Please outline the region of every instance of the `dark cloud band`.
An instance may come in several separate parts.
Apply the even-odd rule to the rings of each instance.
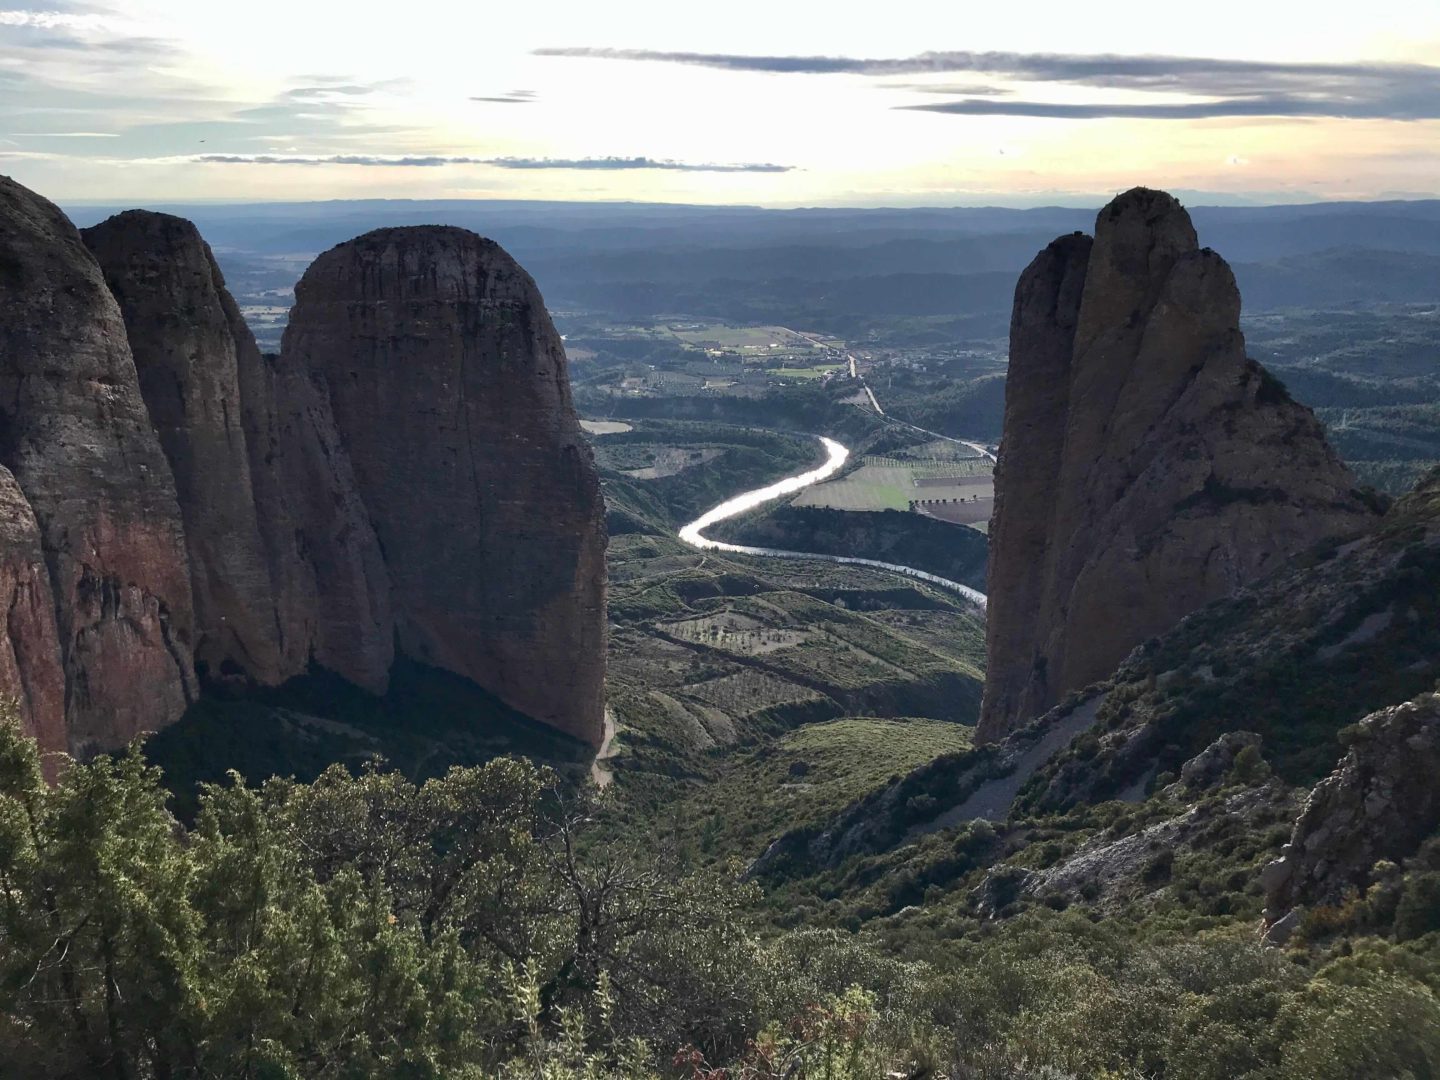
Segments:
[[[611,171],[640,170],[734,173],[742,172],[779,173],[791,171],[793,167],[767,163],[692,163],[640,157],[615,157],[568,159],[536,158],[490,158],[438,155],[395,156],[373,155],[331,155],[325,156],[209,154],[194,156],[193,161],[206,164],[323,165],[342,165],[384,167],[438,167],[450,165],[478,165],[517,170],[588,170]]]
[[[1173,56],[946,51],[927,52],[903,59],[823,56],[775,56],[626,49],[548,48],[535,51],[543,56],[680,64],[740,72],[803,75],[852,75],[882,77],[967,74],[1007,82],[1041,82],[1093,88],[1209,97],[1214,101],[1062,104],[1013,99],[994,84],[949,86],[914,83],[890,84],[888,88],[940,95],[1006,100],[971,100],[907,106],[924,111],[969,115],[1009,115],[1071,118],[1124,117],[1179,119],[1225,116],[1273,116],[1410,119],[1440,119],[1440,67],[1409,63],[1285,63]]]
[[[898,110],[974,116],[1009,116],[1072,119],[1094,119],[1113,118],[1165,120],[1234,117],[1275,117],[1361,119],[1421,119],[1440,118],[1440,102],[1425,110],[1408,111],[1402,116],[1391,108],[1343,99],[1320,99],[1280,96],[1250,99],[1234,99],[1199,102],[1144,104],[1115,104],[1057,103],[1020,100],[968,100],[896,106]]]

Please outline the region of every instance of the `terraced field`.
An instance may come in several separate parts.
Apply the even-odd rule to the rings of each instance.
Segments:
[[[615,820],[654,823],[662,806],[670,839],[697,858],[749,855],[794,824],[837,810],[852,798],[851,777],[870,785],[968,742],[982,687],[984,634],[981,614],[955,594],[883,571],[820,562],[770,560],[697,551],[674,537],[679,525],[738,490],[760,486],[805,467],[812,441],[704,423],[637,421],[633,431],[595,440],[611,517],[609,704],[619,726],[609,797],[618,800]],[[680,473],[652,479],[634,471],[660,449],[686,458],[694,450],[724,449],[720,455],[705,454]],[[741,774],[759,769],[764,796],[742,807],[743,793],[758,782]],[[718,830],[710,818],[731,799],[734,829]]]

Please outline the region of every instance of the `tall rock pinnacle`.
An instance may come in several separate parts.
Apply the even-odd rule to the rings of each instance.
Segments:
[[[604,514],[597,473],[571,403],[564,350],[533,281],[499,246],[460,228],[422,227],[377,230],[322,254],[302,278],[282,349],[283,365],[303,371],[328,399],[389,571],[397,647],[413,659],[468,677],[521,712],[593,743],[601,738],[605,626]]]
[[[49,577],[65,682],[64,699],[69,745],[76,750],[120,745],[137,733],[177,719],[194,695],[191,587],[174,481],[142,400],[122,317],[98,266],[73,226],[53,204],[0,176],[0,459],[32,510]]]
[[[1094,241],[1079,234],[1057,240],[1027,267],[1016,288],[988,584],[987,681],[977,738],[995,739],[1041,714],[1067,693],[1105,676],[1135,646],[1199,607],[1274,569],[1323,537],[1363,530],[1375,517],[1309,411],[1291,400],[1280,384],[1245,354],[1238,289],[1224,259],[1199,245],[1187,213],[1169,194],[1138,188],[1119,196],[1099,213]]]
[[[369,234],[322,255],[301,282],[282,357],[261,356],[205,242],[191,223],[168,215],[131,210],[80,233],[52,203],[0,176],[0,612],[0,697],[17,701],[21,721],[45,749],[87,756],[172,724],[215,681],[239,693],[323,669],[377,695],[387,693],[396,654],[465,677],[524,714],[593,744],[601,742],[605,653],[605,525],[597,472],[571,404],[564,351],[532,280],[496,244],[459,229],[396,229]]]
[[[230,321],[225,302],[233,306],[207,245],[191,222],[168,215],[134,209],[82,231],[123,314],[145,404],[175,478],[188,551],[195,608],[197,667],[213,676],[242,673],[263,684],[276,684],[283,678],[271,578],[260,542],[242,415],[237,354],[255,348],[248,328]]]

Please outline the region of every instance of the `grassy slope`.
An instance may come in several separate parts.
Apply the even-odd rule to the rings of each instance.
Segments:
[[[1310,784],[1338,759],[1338,730],[1377,708],[1409,698],[1436,684],[1440,654],[1440,476],[1439,472],[1392,510],[1376,533],[1341,549],[1315,552],[1308,560],[1234,598],[1210,606],[1132,656],[1111,679],[1090,692],[1107,691],[1096,726],[1035,772],[1003,822],[955,825],[917,833],[970,790],[995,756],[990,749],[942,755],[902,778],[879,785],[840,815],[797,825],[765,869],[770,901],[786,922],[870,926],[897,947],[925,955],[942,940],[981,933],[986,904],[998,905],[1006,916],[1068,906],[1103,915],[1127,934],[1152,937],[1254,925],[1262,905],[1259,869],[1278,855]],[[1224,731],[1257,731],[1263,737],[1261,758],[1233,769],[1213,789],[1170,789],[1177,767]],[[1137,781],[1142,786],[1136,802],[1109,801]],[[846,835],[862,839],[861,846],[835,847]],[[1317,923],[1307,931],[1313,936],[1334,932]]]

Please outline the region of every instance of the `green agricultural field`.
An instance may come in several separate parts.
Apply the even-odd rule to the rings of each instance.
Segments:
[[[770,376],[809,379],[818,378],[831,373],[845,369],[845,365],[828,365],[805,367],[777,367],[765,369]]]
[[[975,494],[990,499],[990,487],[975,481],[991,475],[994,466],[988,459],[948,460],[937,458],[911,459],[892,456],[866,456],[861,467],[836,479],[804,490],[790,505],[801,507],[822,507],[853,511],[909,510],[911,500],[918,498],[938,499],[967,498]],[[955,483],[948,485],[942,481],[954,479]]]
[[[626,433],[633,430],[633,425],[619,421],[601,420],[581,420],[580,425],[585,432],[593,436],[600,436]]]
[[[811,342],[779,326],[730,326],[723,324],[685,324],[685,329],[674,329],[674,323],[658,327],[683,343],[698,347],[715,347],[732,350],[766,350],[773,344],[787,350],[809,351],[815,348]]]
[[[821,506],[844,510],[875,511],[888,509],[907,510],[915,491],[910,467],[906,465],[887,466],[867,464],[844,477],[805,489],[792,504],[799,506]]]

